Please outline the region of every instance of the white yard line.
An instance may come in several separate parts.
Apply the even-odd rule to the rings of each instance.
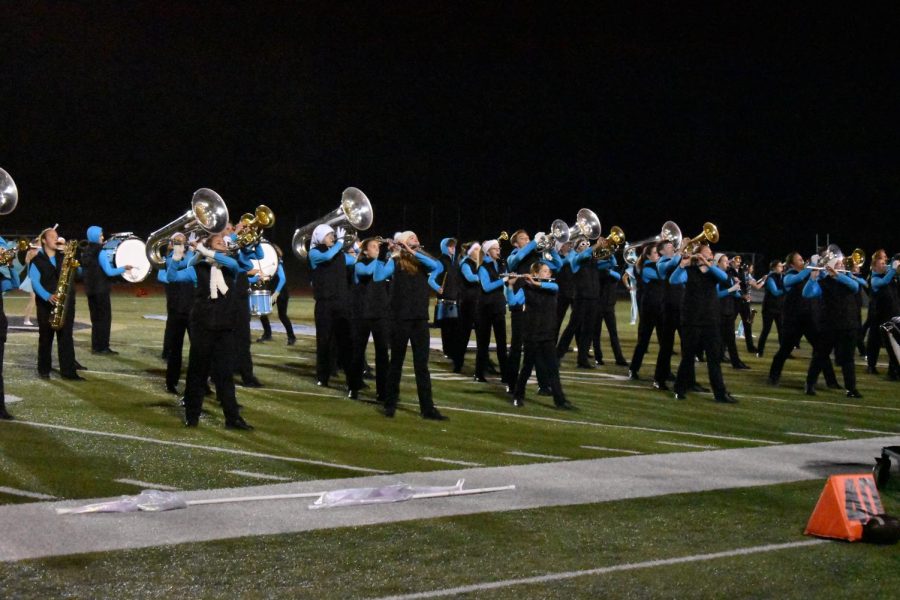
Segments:
[[[813,434],[807,433],[786,431],[784,435],[789,435],[803,437],[816,438],[838,440],[845,439],[844,437],[838,436],[818,434]]]
[[[251,478],[263,480],[280,481],[292,481],[291,478],[273,475],[237,470],[229,470],[228,473]]]
[[[43,500],[52,500],[57,498],[55,496],[13,488],[4,486],[0,486],[0,493],[17,496]]]
[[[154,489],[166,491],[177,491],[181,488],[137,480],[123,478],[114,480],[115,482],[140,487],[146,489]]]
[[[378,600],[410,600],[466,594],[521,585],[538,584],[587,576],[604,575],[610,573],[667,566],[757,554],[790,549],[803,548],[826,543],[826,540],[816,539],[785,543],[741,548],[720,552],[615,565],[591,569],[547,574],[539,576],[497,581],[416,593],[383,597]]]
[[[58,425],[16,420],[7,422],[11,425],[16,424],[101,436],[172,446],[190,448],[235,455],[278,460],[347,470],[359,472],[378,474],[385,474],[390,472],[381,470],[334,463],[310,459],[283,456],[196,444],[190,443],[171,441],[132,435],[90,430]]]
[[[809,400],[798,398],[776,398],[743,394],[738,395],[742,399],[751,399],[775,402],[797,404],[807,404],[837,406],[844,408],[864,409],[880,411],[884,410],[891,411],[900,411],[900,408],[869,405],[862,405],[849,403]]]
[[[876,430],[857,428],[847,428],[844,430],[851,432],[855,432],[868,433],[880,435],[900,436],[900,432],[889,432]]]
[[[508,451],[504,453],[506,454],[516,456],[535,458],[541,458],[553,460],[570,460],[569,458],[565,457],[535,453],[531,453],[522,451]]]
[[[702,445],[686,443],[679,442],[663,441],[658,441],[657,444],[673,446],[693,448],[701,449],[714,450],[722,449],[712,445]]]
[[[636,455],[644,454],[642,452],[630,450],[612,448],[604,447],[589,445],[581,445],[580,447],[584,449],[603,451],[615,452]]]
[[[458,465],[465,466],[475,467],[479,467],[484,466],[480,463],[447,459],[442,458],[422,456],[423,457],[418,457],[422,460],[441,463]]]

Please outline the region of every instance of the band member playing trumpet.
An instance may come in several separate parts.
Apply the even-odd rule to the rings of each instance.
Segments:
[[[556,250],[562,262],[554,269],[554,265],[550,265],[551,271],[553,271],[559,291],[557,295],[556,328],[558,338],[567,312],[573,301],[575,292],[574,281],[574,275],[572,272],[569,256],[572,252],[572,242],[556,243]]]
[[[82,265],[84,286],[88,301],[91,323],[91,334],[92,352],[96,354],[118,354],[109,347],[111,323],[110,278],[118,276],[132,269],[131,265],[113,267],[110,263],[108,253],[102,251],[105,240],[102,228],[95,225],[87,229],[87,243],[82,250],[80,260]]]
[[[689,390],[699,387],[695,382],[695,358],[700,351],[705,351],[710,384],[717,402],[732,403],[738,402],[726,389],[720,365],[721,347],[721,338],[719,334],[719,318],[717,284],[728,284],[728,275],[714,264],[712,250],[706,245],[701,245],[698,253],[694,255],[682,255],[680,263],[671,276],[672,282],[685,285],[684,299],[681,312],[682,338],[681,359],[674,388],[676,399],[685,399]]]
[[[558,286],[553,282],[537,280],[550,278],[551,268],[547,263],[533,263],[529,274],[523,277],[525,287],[519,292],[524,294],[525,302],[523,325],[523,336],[525,345],[524,358],[522,368],[513,384],[513,405],[519,407],[524,405],[526,385],[534,366],[537,370],[539,379],[545,382],[552,391],[555,407],[562,409],[575,408],[566,399],[561,385],[556,354],[555,307]]]
[[[482,245],[483,262],[478,270],[478,277],[482,291],[479,301],[475,325],[477,349],[474,380],[478,382],[487,382],[485,376],[488,365],[491,330],[494,334],[499,369],[503,380],[507,379],[506,302],[504,292],[505,279],[501,278],[499,269],[500,249],[498,239],[486,240]]]
[[[872,257],[870,278],[871,296],[869,311],[870,328],[868,336],[866,352],[868,365],[867,372],[871,374],[877,374],[876,367],[882,343],[882,331],[880,325],[900,314],[900,300],[896,278],[900,265],[896,259],[889,264],[885,250],[881,249],[875,252]],[[900,378],[900,365],[888,346],[887,352],[889,363],[888,377],[893,380]]]
[[[235,339],[234,330],[238,312],[238,275],[242,269],[237,260],[228,255],[228,247],[222,233],[209,236],[206,241],[197,246],[197,259],[193,265],[186,265],[186,261],[168,263],[167,274],[169,282],[192,281],[195,285],[194,303],[191,313],[191,343],[184,401],[186,427],[194,427],[198,425],[207,384],[207,378],[211,375],[216,388],[216,395],[224,414],[226,428],[244,430],[253,429],[240,415],[236,397],[233,376],[233,362],[235,354]]]
[[[287,345],[293,345],[297,342],[288,313],[288,303],[290,296],[289,290],[286,286],[286,278],[283,266],[283,252],[278,245],[272,244],[277,255],[278,262],[276,272],[273,278],[267,285],[273,286],[274,290],[271,296],[271,302],[276,306],[278,317],[287,334]],[[272,332],[268,315],[261,315],[260,319],[264,332],[257,342],[264,342],[272,339]]]
[[[570,267],[573,274],[575,291],[570,321],[560,337],[557,347],[557,356],[561,360],[567,352],[574,333],[578,350],[577,367],[591,369],[596,367],[589,359],[589,353],[596,326],[600,293],[600,270],[610,264],[607,260],[598,262],[594,255],[594,249],[587,239],[581,239],[577,244],[574,252],[569,255]],[[599,238],[598,243],[606,243],[605,238]]]
[[[373,238],[362,241],[362,251],[354,266],[353,312],[354,316],[353,323],[354,330],[353,351],[354,355],[352,368],[355,382],[361,384],[366,361],[365,354],[369,336],[372,335],[375,348],[375,366],[376,398],[378,402],[385,402],[387,395],[387,382],[389,370],[390,326],[390,298],[387,280],[393,269],[393,260],[389,255],[390,243]],[[358,399],[358,388],[349,390],[349,398]]]
[[[859,290],[859,284],[849,275],[836,273],[836,264],[840,264],[840,259],[835,259],[826,266],[824,278],[819,270],[813,270],[802,292],[804,298],[824,298],[825,328],[818,337],[819,348],[813,350],[820,356],[827,356],[834,350],[836,363],[841,366],[847,397],[861,398],[861,394],[857,391],[854,360],[855,344],[860,322],[855,297]],[[820,361],[811,361],[806,383],[814,384],[822,367]]]
[[[660,254],[656,243],[651,243],[643,249],[642,253],[635,266],[636,275],[640,288],[638,338],[630,366],[628,377],[632,380],[638,380],[643,358],[649,347],[650,340],[654,330],[657,329],[657,337],[659,341],[660,333],[658,327],[664,318],[665,281],[660,275],[656,265]],[[668,389],[664,380],[654,379],[654,386],[658,389]]]
[[[757,344],[757,357],[762,358],[764,354],[764,350],[767,339],[774,323],[776,328],[778,341],[781,342],[782,336],[782,315],[785,292],[783,282],[784,263],[778,258],[770,262],[770,271],[766,278],[762,311],[763,319],[763,326]]]
[[[58,252],[60,239],[55,228],[47,228],[40,233],[41,249],[33,259],[29,268],[29,274],[36,296],[39,331],[38,364],[38,376],[44,379],[49,379],[51,368],[51,354],[54,335],[57,342],[60,375],[63,379],[79,381],[84,379],[76,373],[77,362],[75,356],[73,333],[75,306],[75,293],[69,293],[66,298],[65,320],[58,331],[51,328],[51,313],[58,300],[57,290],[63,259]]]
[[[681,254],[676,254],[674,244],[669,240],[663,240],[657,246],[660,256],[657,262],[657,271],[664,281],[663,316],[657,324],[657,336],[659,343],[659,348],[654,377],[654,388],[668,391],[666,381],[670,379],[672,374],[671,360],[674,352],[674,347],[676,332],[680,337],[681,317],[680,313],[684,295],[684,284],[672,283],[670,277],[681,261]]]
[[[5,404],[5,391],[3,375],[3,366],[5,350],[5,346],[7,339],[8,322],[3,305],[3,294],[12,289],[16,289],[20,286],[19,276],[15,267],[9,266],[0,269],[0,419],[7,420],[12,420],[13,418],[7,410]],[[7,245],[6,241],[0,236],[0,247],[5,249]]]
[[[618,336],[615,309],[617,298],[617,288],[622,276],[616,268],[616,258],[612,256],[608,267],[600,270],[600,294],[596,327],[593,339],[594,357],[597,365],[603,365],[603,356],[600,342],[604,323],[607,330],[616,365],[623,366],[629,366],[623,354]]]
[[[459,310],[459,321],[457,325],[457,337],[454,353],[451,357],[453,361],[453,370],[456,374],[461,372],[472,331],[475,326],[481,294],[481,284],[478,275],[480,263],[481,244],[476,241],[470,241],[462,245],[462,255],[459,265],[460,301]]]
[[[347,272],[348,267],[353,267],[356,259],[343,251],[345,231],[341,226],[336,231],[330,225],[320,224],[313,231],[308,257],[315,301],[315,312],[317,363],[317,386],[328,387],[332,366],[332,338],[336,344],[339,364],[343,367],[349,390],[358,390],[362,384],[355,381],[352,369],[352,335],[350,323],[351,300]]]
[[[740,358],[736,344],[734,324],[737,317],[737,303],[741,295],[741,285],[735,271],[729,268],[729,260],[726,254],[715,254],[715,262],[717,267],[729,276],[729,281],[718,285],[718,295],[720,303],[720,333],[723,348],[727,351],[732,367],[736,369],[750,369]]]
[[[396,264],[392,274],[391,295],[391,311],[392,315],[390,371],[387,386],[387,396],[383,412],[386,417],[393,417],[399,400],[401,375],[408,344],[412,347],[414,369],[421,417],[431,420],[443,420],[447,419],[434,407],[428,363],[430,340],[428,325],[429,287],[437,292],[439,287],[435,280],[442,270],[440,263],[420,250],[419,240],[413,231],[404,231],[396,239],[402,251],[391,264]]]
[[[181,375],[183,360],[183,349],[185,333],[190,336],[190,318],[195,296],[195,277],[191,277],[189,273],[182,273],[180,278],[176,275],[179,271],[176,266],[182,264],[193,264],[195,251],[186,246],[186,239],[184,233],[174,233],[170,239],[171,250],[166,256],[166,269],[161,272],[165,275],[167,306],[167,321],[165,346],[167,350],[166,389],[169,393],[178,394],[177,385]],[[169,273],[173,274],[174,279],[169,281]]]

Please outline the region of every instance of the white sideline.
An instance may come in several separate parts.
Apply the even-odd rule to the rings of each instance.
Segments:
[[[163,445],[191,448],[236,455],[247,456],[322,466],[366,473],[381,474],[389,473],[389,471],[340,464],[310,459],[283,456],[203,445],[183,442],[169,441],[133,435],[98,431],[44,423],[16,420],[7,422],[11,424],[18,424],[73,432],[145,442]]]
[[[541,458],[553,460],[571,460],[567,457],[560,456],[550,455],[520,451],[508,451],[504,453],[506,454],[516,456],[535,458]]]
[[[680,442],[662,441],[658,441],[657,444],[673,446],[693,448],[700,449],[713,450],[722,449],[717,446],[709,445],[704,445],[685,443]]]
[[[845,428],[846,431],[862,433],[868,433],[882,435],[886,435],[893,436],[900,435],[900,432],[888,432],[876,430],[857,428]]]
[[[457,460],[447,459],[432,457],[423,456],[419,458],[422,460],[450,464],[465,466],[478,467],[484,466],[480,463]]]
[[[4,486],[0,486],[0,493],[6,493],[4,494],[43,500],[52,500],[57,498],[55,496],[13,488]]]
[[[266,474],[237,470],[230,470],[226,473],[262,480],[281,481],[292,481],[292,479],[287,477]]]
[[[155,489],[165,491],[177,491],[181,488],[138,480],[123,478],[114,480],[114,482],[140,487],[146,489]]]
[[[643,454],[642,452],[631,450],[620,449],[589,445],[582,445],[581,448],[586,449],[604,451],[616,452],[637,455]]]
[[[838,436],[819,434],[815,434],[798,432],[786,431],[784,435],[790,435],[803,437],[816,438],[838,440],[845,439],[844,437]]]
[[[795,542],[740,548],[720,552],[615,565],[591,569],[547,574],[538,576],[504,580],[409,594],[382,597],[377,600],[410,600],[457,595],[521,585],[536,584],[594,575],[602,575],[610,573],[712,560],[812,546],[826,543],[826,540],[815,539]]]

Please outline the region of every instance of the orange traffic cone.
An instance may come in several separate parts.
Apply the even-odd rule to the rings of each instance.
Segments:
[[[863,526],[871,517],[884,512],[872,474],[857,474],[853,475],[836,475],[829,477],[803,534],[852,541],[857,541],[862,538]]]

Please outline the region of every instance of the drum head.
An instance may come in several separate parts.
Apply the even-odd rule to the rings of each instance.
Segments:
[[[147,278],[151,269],[150,263],[146,254],[146,245],[140,238],[130,238],[119,243],[115,251],[115,264],[117,268],[127,265],[132,265],[132,269],[123,273],[122,277],[127,281],[134,283],[140,282]]]
[[[251,261],[255,268],[259,269],[262,274],[267,277],[273,277],[277,271],[278,263],[278,258],[277,253],[273,245],[267,242],[260,242],[260,246],[262,249],[264,254],[264,258]]]

